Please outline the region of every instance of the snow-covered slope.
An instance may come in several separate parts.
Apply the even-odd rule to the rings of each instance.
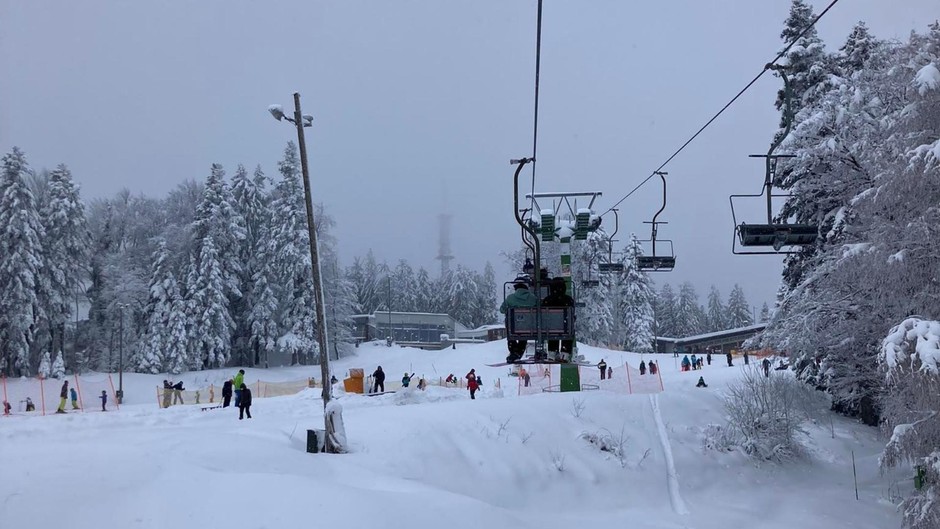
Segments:
[[[720,391],[740,370],[715,363],[701,372],[680,373],[672,356],[659,356],[666,391],[656,396],[593,392],[515,396],[516,379],[508,376],[509,368],[486,368],[504,357],[504,341],[435,352],[363,344],[355,356],[333,363],[338,377],[354,366],[370,372],[380,364],[393,380],[406,371],[429,378],[476,369],[484,379],[484,392],[473,402],[464,390],[433,387],[424,392],[409,390],[373,397],[340,394],[352,454],[334,456],[305,454],[305,429],[323,427],[319,389],[285,397],[254,400],[252,420],[239,421],[235,409],[202,411],[190,405],[158,410],[153,395],[159,376],[125,375],[126,403],[119,412],[3,418],[0,426],[0,527],[59,528],[165,528],[346,526],[421,527],[590,527],[711,528],[746,527],[800,529],[843,527],[897,527],[897,515],[886,497],[898,476],[879,477],[875,464],[880,445],[876,432],[834,415],[832,435],[828,421],[812,429],[807,441],[813,460],[788,466],[755,465],[739,454],[703,450],[702,431],[707,424],[723,422]],[[287,380],[320,375],[315,367],[248,371],[246,379]],[[639,363],[639,355],[581,347],[588,360]],[[190,373],[181,378],[190,386],[222,380],[230,371]],[[600,450],[583,436],[607,437],[623,448],[622,456]],[[853,449],[858,466],[860,501],[855,501],[851,462]],[[710,385],[707,389],[693,387],[701,374]],[[503,390],[493,387],[499,377]]]

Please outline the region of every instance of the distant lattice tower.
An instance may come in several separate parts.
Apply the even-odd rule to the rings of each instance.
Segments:
[[[450,263],[454,258],[451,248],[450,232],[451,220],[451,215],[445,214],[438,215],[439,223],[439,251],[436,259],[441,261],[441,277],[444,277],[450,269]]]

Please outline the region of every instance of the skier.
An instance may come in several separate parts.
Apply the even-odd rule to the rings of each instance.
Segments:
[[[520,371],[519,375],[522,379],[525,387],[529,387],[530,383],[530,375],[526,369],[522,368]]]
[[[711,365],[712,357],[711,352],[712,351],[708,350],[706,356],[706,360],[708,365]]]
[[[606,376],[607,368],[608,367],[605,361],[602,359],[599,363],[597,367],[599,368],[600,372],[600,376],[601,380],[605,380]]]
[[[223,383],[222,390],[223,408],[229,406],[231,401],[233,389],[232,390],[233,382],[231,378]]]
[[[546,307],[565,308],[574,306],[574,299],[566,293],[567,287],[566,281],[561,277],[555,277],[549,284],[549,295],[543,299],[542,306]],[[573,349],[573,340],[561,340],[561,353],[571,353]],[[559,350],[559,340],[548,340],[548,350],[557,353]],[[604,379],[604,373],[602,369],[601,379]]]
[[[529,291],[525,278],[520,276],[515,279],[513,286],[515,291],[507,297],[500,306],[500,312],[507,316],[506,320],[507,334],[509,329],[508,320],[509,310],[517,308],[530,308],[535,307],[538,303],[538,298]],[[507,345],[509,352],[506,361],[512,363],[517,361],[522,358],[526,348],[527,340],[507,340]]]
[[[80,409],[78,402],[78,395],[76,390],[74,387],[69,390],[72,409],[76,410]]]
[[[639,367],[640,375],[645,375],[647,370],[646,362],[641,360]]]
[[[102,404],[102,412],[107,411],[106,408],[107,398],[107,394],[105,390],[102,390],[100,397]]]
[[[688,356],[686,355],[682,358],[681,365],[681,371],[689,371],[690,369],[691,363]]]
[[[733,359],[732,354],[730,351],[726,354],[727,364],[730,367],[734,366],[733,365]]]
[[[172,384],[167,380],[163,380],[163,408],[167,408],[171,406],[172,390]]]
[[[769,378],[769,374],[771,363],[769,359],[765,358],[762,361],[762,366],[765,376]]]
[[[68,395],[68,381],[66,380],[63,384],[60,391],[60,404],[56,412],[57,413],[66,413],[65,408],[66,403]]]
[[[26,403],[26,411],[29,412],[35,411],[35,406],[33,402],[30,397],[26,397],[25,401]]]
[[[243,420],[243,413],[249,419],[251,418],[250,409],[252,398],[250,389],[242,382],[240,391],[241,395],[239,401],[239,420]]]
[[[700,376],[700,377],[697,384],[696,383],[696,387],[703,387],[707,388],[708,387],[703,378],[703,377]]]
[[[658,373],[658,366],[655,362],[655,361],[651,360],[649,364],[649,371],[651,375],[654,375]]]
[[[695,354],[693,353],[691,357],[691,365],[693,370],[697,370],[698,368],[698,360]]]
[[[404,388],[408,388],[411,380],[414,375],[414,373],[411,374],[405,373],[402,378],[402,387]]]
[[[240,369],[237,374],[233,378],[233,388],[235,396],[235,400],[234,405],[239,408],[241,393],[241,388],[244,382],[244,377],[245,373],[244,369]]]
[[[385,378],[385,374],[381,366],[378,366],[374,373],[372,374],[374,381],[373,389],[373,393],[385,392],[385,388],[384,384]]]
[[[478,379],[475,374],[475,369],[471,369],[469,373],[466,376],[467,382],[467,386],[469,390],[471,399],[475,401],[475,393],[479,388],[479,384]]]
[[[608,367],[607,372],[607,378],[610,379],[612,378],[612,371],[613,371],[612,367]]]

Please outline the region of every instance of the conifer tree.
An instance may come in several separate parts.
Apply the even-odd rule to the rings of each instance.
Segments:
[[[216,368],[224,365],[229,361],[231,349],[231,336],[234,329],[234,322],[231,317],[226,293],[226,282],[224,278],[224,268],[219,258],[212,235],[207,235],[203,240],[198,262],[200,267],[193,272],[193,279],[190,283],[191,292],[188,301],[191,324],[191,342],[194,346],[189,364],[196,369]]]
[[[66,368],[64,359],[62,351],[58,351],[54,361],[51,368],[52,377],[58,379],[64,379],[66,375]]]
[[[2,173],[0,177],[0,369],[9,374],[26,375],[30,372],[29,353],[35,323],[41,319],[41,308],[37,292],[39,275],[44,264],[41,242],[44,236],[43,228],[26,179],[29,169],[23,152],[16,147],[2,158]]]
[[[736,283],[730,294],[727,306],[726,322],[728,329],[744,327],[754,324],[750,306],[748,304],[742,288]]]
[[[643,353],[653,351],[654,329],[654,322],[653,305],[656,294],[646,273],[640,271],[637,265],[637,257],[641,251],[635,235],[631,238],[633,243],[628,245],[622,261],[625,269],[618,279],[619,289],[619,313],[623,330],[621,340],[624,350]]]
[[[721,295],[717,288],[713,285],[709,293],[706,317],[707,325],[707,331],[712,332],[726,329],[725,322],[725,317],[726,309],[721,299]]]
[[[50,378],[52,373],[51,358],[50,352],[46,351],[42,355],[40,363],[37,372],[38,376],[46,379]]]
[[[173,311],[178,307],[178,302],[181,298],[177,279],[173,271],[169,253],[165,241],[161,241],[157,250],[154,254],[152,272],[149,288],[149,297],[144,310],[145,323],[142,338],[139,343],[137,352],[133,362],[140,372],[155,374],[162,372],[167,362],[165,356],[167,352],[171,330],[170,322]]]
[[[670,285],[667,283],[662,286],[659,294],[656,299],[655,307],[656,331],[656,336],[674,337],[678,337],[677,304],[675,293]]]
[[[676,333],[678,337],[684,337],[696,335],[703,331],[704,327],[704,323],[702,320],[703,313],[698,302],[698,296],[693,285],[689,282],[685,282],[680,286],[679,295],[677,300],[676,323]]]

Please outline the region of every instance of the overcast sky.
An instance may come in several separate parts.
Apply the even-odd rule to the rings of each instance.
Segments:
[[[513,221],[510,159],[531,154],[536,0],[256,1],[243,0],[170,2],[0,0],[0,151],[21,146],[34,169],[69,164],[86,198],[111,196],[120,188],[159,197],[187,178],[204,179],[212,162],[222,163],[231,175],[237,163],[261,164],[272,177],[286,142],[296,137],[291,127],[273,120],[266,111],[268,104],[292,105],[291,93],[301,91],[304,111],[316,117],[308,136],[314,194],[337,220],[342,256],[346,262],[372,248],[381,260],[407,259],[436,271],[437,215],[445,211],[454,216],[453,247],[458,262],[481,269],[488,260],[507,272],[499,253],[518,247],[518,228]],[[596,207],[604,211],[643,179],[733,95],[782,47],[779,36],[790,0],[661,0],[656,2],[544,0],[537,191],[601,191]],[[772,301],[779,282],[780,258],[731,256],[732,223],[727,195],[760,190],[764,166],[746,155],[765,151],[778,120],[772,105],[780,80],[767,75],[669,167],[669,200],[659,237],[674,239],[677,269],[655,279],[676,284],[690,279],[704,296],[713,283],[726,295],[735,282],[741,283],[752,302]],[[940,16],[937,0],[843,0],[818,25],[829,49],[839,48],[855,22],[864,19],[877,36],[902,39]],[[645,224],[659,207],[661,189],[654,180],[621,205],[621,234],[649,235]],[[818,13],[829,1],[812,1]]]

